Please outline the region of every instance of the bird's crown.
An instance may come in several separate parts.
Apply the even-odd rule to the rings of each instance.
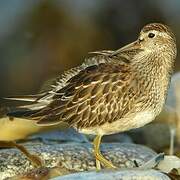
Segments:
[[[159,23],[152,23],[145,25],[142,30],[142,32],[147,33],[145,32],[154,31],[152,30],[157,31],[162,33],[166,33],[175,40],[175,37],[171,29],[166,25]]]

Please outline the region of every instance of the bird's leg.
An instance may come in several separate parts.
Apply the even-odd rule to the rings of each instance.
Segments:
[[[32,163],[35,167],[42,167],[44,164],[42,160],[41,160],[39,156],[29,153],[27,149],[22,145],[20,145],[13,141],[0,141],[0,147],[12,147],[16,148],[22,152]]]
[[[94,153],[96,160],[96,169],[99,170],[101,169],[101,162],[105,167],[110,168],[116,168],[111,162],[104,158],[100,151],[100,145],[102,136],[98,135],[97,135],[94,140],[93,142],[94,148]]]

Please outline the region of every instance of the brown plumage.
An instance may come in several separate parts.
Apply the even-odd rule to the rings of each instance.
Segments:
[[[64,122],[82,132],[99,135],[110,134],[140,127],[153,120],[160,112],[164,104],[169,83],[173,68],[175,57],[176,59],[176,49],[175,38],[169,27],[158,23],[154,23],[147,25],[142,29],[138,38],[136,41],[126,46],[115,51],[102,51],[93,53],[95,56],[89,58],[80,66],[69,70],[59,77],[55,85],[53,85],[51,90],[34,98],[32,105],[23,106],[8,115],[12,116],[21,117],[36,120],[38,124],[47,126]]]

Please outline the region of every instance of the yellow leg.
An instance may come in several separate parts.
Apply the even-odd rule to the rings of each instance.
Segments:
[[[101,162],[105,167],[110,168],[116,168],[111,162],[104,158],[100,151],[100,145],[102,136],[98,135],[97,135],[94,140],[93,142],[94,148],[94,153],[96,160],[96,169],[99,170],[101,169]]]
[[[26,148],[22,145],[20,145],[13,141],[0,141],[0,147],[14,147],[21,151],[32,163],[35,167],[42,167],[44,164],[42,160],[37,155],[31,154],[30,154]]]

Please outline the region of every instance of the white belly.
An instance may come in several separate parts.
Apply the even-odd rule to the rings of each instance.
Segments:
[[[106,123],[100,126],[93,127],[81,129],[78,130],[82,133],[89,134],[103,135],[114,134],[120,132],[126,131],[132,129],[141,127],[155,119],[155,115],[153,112],[149,111],[143,111],[145,112],[141,112],[134,114],[128,115],[128,117],[125,117],[116,121],[112,123]]]

